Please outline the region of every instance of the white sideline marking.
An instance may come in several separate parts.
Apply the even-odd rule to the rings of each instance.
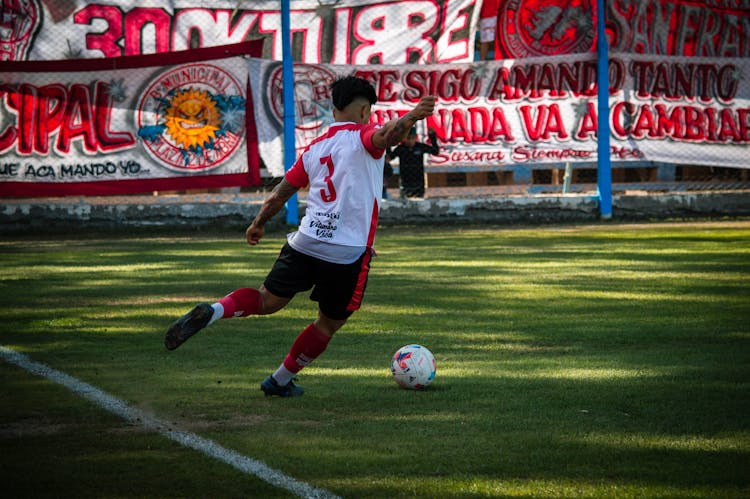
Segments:
[[[310,498],[337,498],[334,494],[325,490],[315,488],[309,484],[297,480],[281,472],[270,467],[261,461],[248,457],[223,447],[215,442],[193,433],[176,429],[168,422],[150,416],[119,399],[95,387],[69,375],[32,360],[25,355],[0,345],[0,355],[5,361],[16,365],[34,374],[48,379],[93,402],[99,406],[121,417],[130,423],[152,430],[180,444],[222,461],[247,474],[253,475],[279,488],[285,489],[301,497]]]

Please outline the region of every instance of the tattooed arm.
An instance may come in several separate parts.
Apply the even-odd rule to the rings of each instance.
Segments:
[[[422,98],[415,108],[400,118],[388,122],[372,136],[373,145],[378,148],[383,149],[387,147],[393,147],[402,141],[416,122],[425,118],[433,113],[436,101],[436,97],[432,96],[427,96]]]
[[[246,239],[249,245],[257,245],[260,239],[264,236],[265,230],[265,224],[279,212],[289,198],[300,189],[294,186],[285,179],[282,180],[265,200],[260,211],[246,231]]]

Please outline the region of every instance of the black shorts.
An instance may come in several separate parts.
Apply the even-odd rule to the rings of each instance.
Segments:
[[[320,311],[327,317],[336,320],[344,320],[360,307],[366,286],[370,267],[371,251],[367,249],[356,262],[349,264],[330,263],[294,250],[287,242],[282,248],[280,254],[264,282],[265,288],[276,296],[291,298],[298,293],[313,288],[310,299],[318,302]]]

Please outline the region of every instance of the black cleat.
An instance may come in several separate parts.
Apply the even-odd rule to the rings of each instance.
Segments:
[[[200,303],[189,312],[177,320],[169,327],[164,340],[165,346],[168,350],[174,350],[202,329],[207,326],[213,315],[213,308],[207,303]]]
[[[296,385],[291,381],[285,385],[279,385],[275,379],[271,376],[268,376],[261,384],[261,389],[265,394],[267,396],[294,397],[303,395],[304,389]]]

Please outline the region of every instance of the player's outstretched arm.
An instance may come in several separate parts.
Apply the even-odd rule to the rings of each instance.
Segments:
[[[378,148],[382,149],[395,146],[403,140],[416,122],[421,120],[432,114],[437,100],[436,96],[421,97],[420,101],[414,109],[397,119],[388,122],[372,136],[373,145]]]
[[[251,224],[246,230],[246,239],[249,245],[257,245],[265,233],[265,224],[279,212],[289,198],[300,189],[292,185],[284,178],[273,190],[265,200],[260,211]]]

